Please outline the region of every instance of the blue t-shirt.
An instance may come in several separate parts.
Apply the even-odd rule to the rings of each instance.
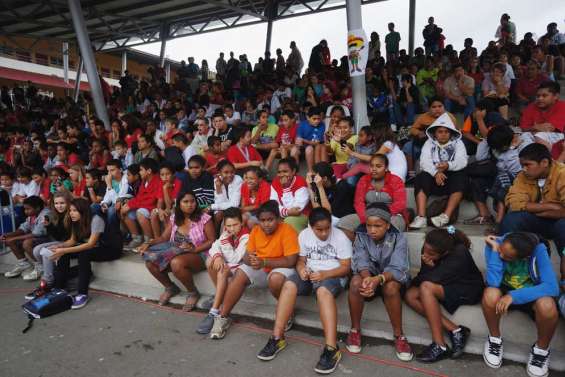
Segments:
[[[297,133],[297,136],[307,141],[317,140],[324,143],[325,124],[322,122],[316,127],[311,126],[307,119],[300,123]]]

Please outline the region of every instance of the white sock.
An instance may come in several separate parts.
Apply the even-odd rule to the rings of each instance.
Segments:
[[[453,333],[454,334],[455,334],[461,331],[461,327],[459,327],[451,332]]]
[[[211,308],[209,312],[212,316],[217,317],[221,314],[220,313],[219,309],[217,309]]]
[[[444,351],[448,350],[447,349],[445,345],[441,346],[443,345],[437,345]]]
[[[546,355],[549,353],[549,348],[547,349],[543,349],[538,346],[537,343],[533,346],[535,353],[541,355],[545,356]]]
[[[500,337],[494,337],[490,335],[489,336],[489,341],[499,344],[503,343],[502,342],[502,338]]]

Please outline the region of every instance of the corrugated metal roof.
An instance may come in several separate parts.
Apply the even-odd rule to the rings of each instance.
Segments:
[[[266,22],[269,16],[278,19],[342,8],[345,4],[345,0],[321,0],[309,1],[290,0],[268,1],[240,0],[205,0],[201,1],[183,0],[80,0],[90,38],[97,50],[120,49],[126,47],[159,41],[163,35],[169,39],[240,26]],[[67,1],[63,0],[8,0],[0,2],[0,34],[66,40],[74,40],[75,36]],[[363,0],[363,4],[372,3],[385,0]]]

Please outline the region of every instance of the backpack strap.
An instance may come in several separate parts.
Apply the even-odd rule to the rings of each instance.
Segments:
[[[28,322],[26,328],[25,327],[22,331],[23,334],[27,333],[32,327],[35,319],[32,315],[28,314]]]

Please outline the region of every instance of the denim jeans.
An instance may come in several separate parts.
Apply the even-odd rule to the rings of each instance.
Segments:
[[[553,240],[555,243],[559,254],[563,257],[565,250],[565,219],[549,219],[540,217],[525,211],[516,211],[507,213],[502,221],[500,230],[502,234],[517,231],[523,231],[536,233],[547,239]]]
[[[463,113],[465,118],[473,113],[473,112],[475,108],[475,100],[474,96],[465,96],[466,104],[463,110]],[[454,102],[448,98],[446,98],[445,101],[445,107],[448,112],[458,112],[455,110],[462,108],[463,106],[458,103]]]

